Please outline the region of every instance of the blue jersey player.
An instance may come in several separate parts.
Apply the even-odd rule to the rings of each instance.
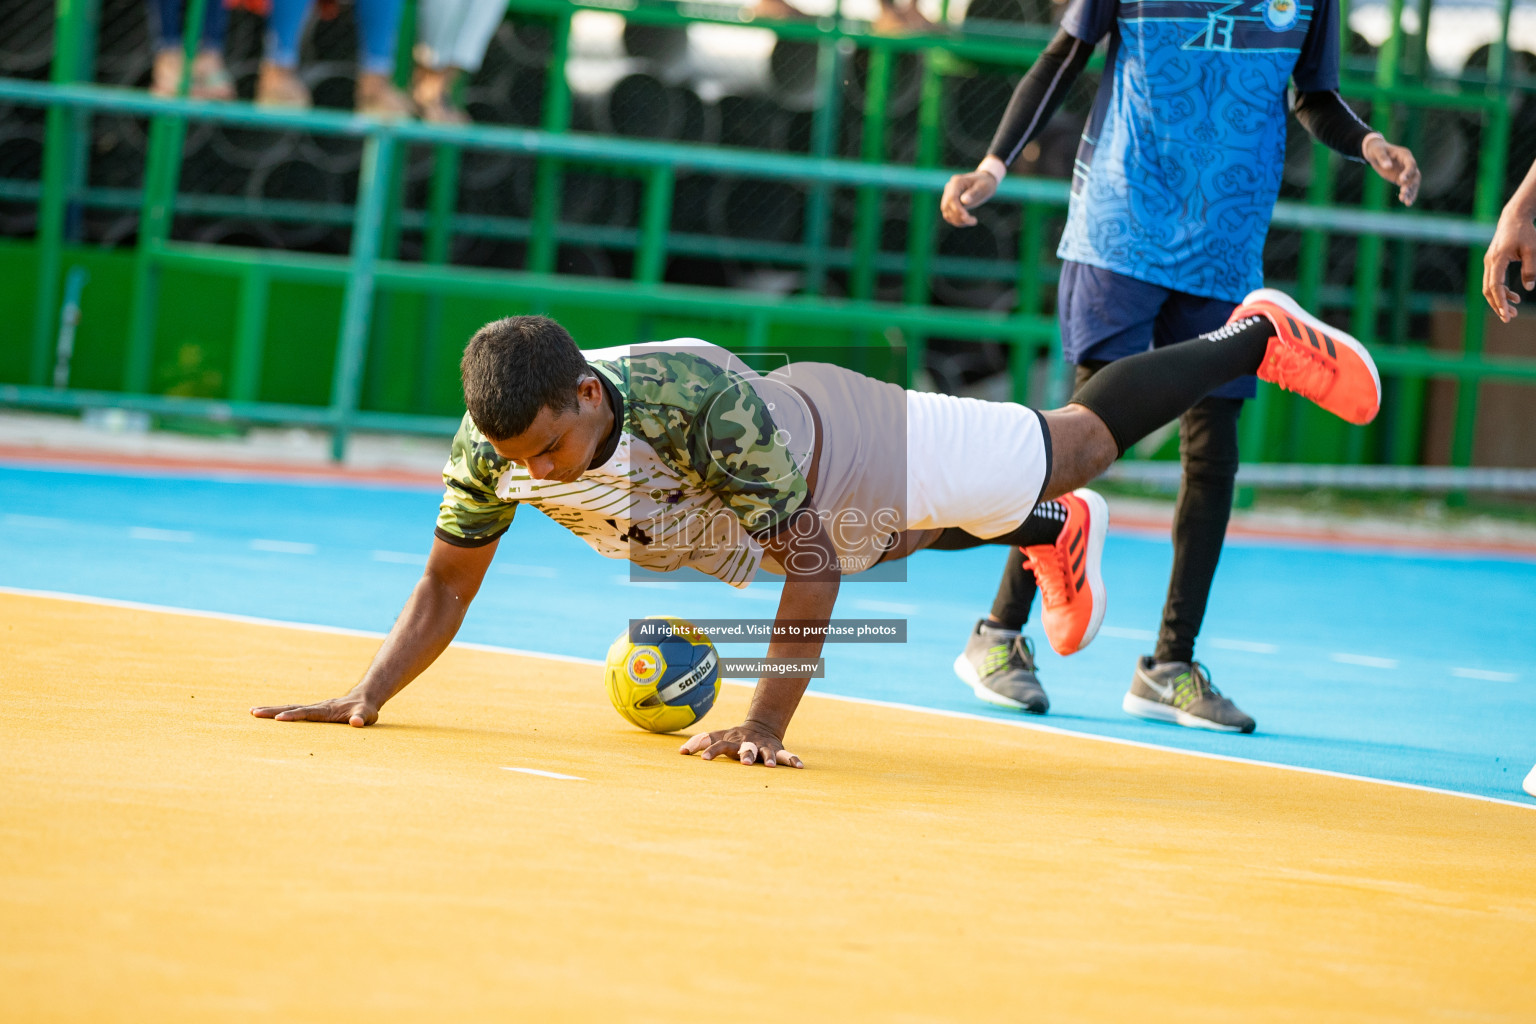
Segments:
[[[1077,153],[1067,224],[1057,251],[1063,262],[1058,299],[1063,354],[1076,366],[1079,384],[1110,361],[1218,328],[1247,293],[1262,285],[1262,251],[1284,163],[1288,85],[1295,85],[1291,108],[1308,133],[1347,157],[1367,162],[1412,204],[1420,175],[1412,154],[1362,124],[1338,94],[1339,5],[1330,0],[1070,0],[1057,35],[1019,84],[981,166],[949,180],[940,204],[945,219],[955,226],[974,225],[971,210],[991,197],[1011,162],[1044,126],[1100,41],[1108,37],[1105,71]],[[1227,527],[1238,461],[1237,422],[1243,400],[1256,392],[1252,377],[1219,387],[1180,418],[1183,477],[1173,522],[1173,569],[1156,650],[1138,660],[1123,708],[1140,717],[1226,731],[1252,732],[1255,722],[1215,689],[1193,652]],[[977,624],[955,670],[985,700],[1038,713],[1049,707],[1022,631],[1037,587],[1022,559],[1013,554],[990,616]]]

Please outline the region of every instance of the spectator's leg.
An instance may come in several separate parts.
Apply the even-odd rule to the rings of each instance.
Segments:
[[[357,0],[360,62],[356,94],[356,108],[359,112],[385,117],[407,117],[415,114],[415,106],[407,95],[395,87],[391,79],[395,69],[395,56],[403,4],[401,0]]]
[[[154,49],[154,54],[150,94],[161,96],[174,96],[178,88],[183,61],[182,12],[181,0],[148,0],[147,7],[149,35]]]
[[[182,0],[148,0],[146,7],[150,40],[156,53],[170,49],[179,48],[182,44]]]
[[[202,50],[217,52],[222,54],[228,26],[228,11],[222,0],[207,0],[205,8],[201,46]]]
[[[299,63],[299,50],[302,32],[312,7],[312,0],[272,0],[265,46],[265,62],[290,70],[297,70]]]
[[[451,48],[450,66],[472,75],[479,71],[490,42],[504,18],[507,9],[504,0],[467,0],[466,9],[458,26],[457,34]]]
[[[452,52],[458,26],[462,23],[468,0],[435,0],[417,4],[417,38],[412,51],[418,67],[439,71],[452,64]]]
[[[294,107],[309,107],[312,101],[308,90],[298,76],[299,48],[303,30],[312,6],[312,0],[272,0],[265,45],[264,57],[257,89],[256,102],[263,105]]]
[[[468,123],[469,117],[455,101],[454,87],[462,73],[478,71],[489,43],[504,17],[506,8],[504,0],[445,0],[441,3],[425,3],[418,7],[419,42],[415,48],[416,66],[413,78],[412,94],[424,120],[442,123]]]
[[[395,55],[403,5],[402,0],[358,0],[356,7],[359,32],[360,67],[362,71],[387,76],[392,75],[395,68]]]
[[[222,0],[207,0],[200,49],[194,61],[190,93],[195,99],[232,100],[236,95],[233,80],[226,68],[224,60],[224,48],[228,25],[228,11]]]

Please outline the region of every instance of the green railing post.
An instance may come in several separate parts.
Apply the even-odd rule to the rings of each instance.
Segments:
[[[643,199],[640,247],[635,261],[634,280],[644,283],[657,283],[663,279],[666,263],[666,245],[673,199],[674,175],[672,166],[662,164],[647,169]]]
[[[1017,313],[1025,315],[1039,315],[1042,305],[1042,278],[1039,265],[1046,253],[1045,214],[1039,203],[1027,202],[1021,207],[1017,277]],[[1013,401],[1028,405],[1030,378],[1036,347],[1031,337],[1018,337],[1010,341],[1009,366]]]
[[[812,118],[811,157],[825,158],[833,155],[839,120],[839,86],[843,61],[842,47],[847,44],[837,40],[825,40],[818,45],[815,95],[818,100]],[[820,295],[825,285],[826,263],[826,246],[830,217],[831,187],[823,182],[811,185],[806,211],[804,238],[807,252],[805,294]]]
[[[770,323],[767,313],[757,312],[748,317],[747,324],[747,334],[744,346],[748,352],[760,352],[767,348],[770,335]]]
[[[1501,34],[1491,47],[1488,68],[1488,95],[1500,101],[1490,107],[1482,140],[1473,213],[1477,221],[1496,222],[1501,206],[1509,139],[1510,117],[1506,87],[1508,76],[1508,42],[1513,0],[1503,0],[1501,12]],[[1468,254],[1463,351],[1463,357],[1480,357],[1484,347],[1486,308],[1481,292],[1483,252],[1473,247]],[[1451,447],[1451,463],[1456,466],[1471,466],[1474,452],[1478,391],[1477,378],[1462,378],[1458,380],[1455,421]],[[1464,500],[1464,496],[1452,495],[1457,502]]]
[[[381,232],[396,141],[389,127],[381,126],[365,143],[359,178],[359,192],[354,221],[349,274],[345,288],[342,319],[335,362],[330,410],[332,418],[332,459],[343,461],[353,418],[358,409],[362,373],[367,354],[367,344],[375,287],[375,271],[381,244]]]
[[[1298,261],[1297,301],[1306,309],[1320,309],[1320,296],[1326,271],[1329,235],[1325,230],[1309,228],[1303,232]],[[1250,458],[1262,461],[1282,460],[1295,462],[1302,457],[1304,403],[1294,400],[1287,400],[1282,403],[1284,427],[1283,451],[1272,453],[1245,446]],[[1336,158],[1330,149],[1317,141],[1311,145],[1313,174],[1308,186],[1306,200],[1309,205],[1325,205],[1330,201],[1334,185]]]
[[[183,37],[183,62],[176,95],[183,98],[189,96],[195,59],[201,46],[201,38],[206,18],[206,8],[209,0],[192,0],[184,6],[182,31]]]
[[[230,396],[235,401],[257,401],[259,397],[270,291],[270,276],[261,264],[250,264],[242,275],[238,301]]]
[[[155,261],[170,233],[182,159],[186,125],[184,117],[172,113],[152,119],[147,147],[145,179],[139,226],[123,387],[129,393],[147,393],[150,389],[154,349],[158,272]],[[207,0],[189,0],[183,23],[185,50],[179,93],[184,98],[190,89],[191,67],[200,41]]]
[[[907,271],[904,281],[904,301],[910,305],[925,305],[929,297],[929,273],[938,203],[938,195],[916,189],[912,194],[908,228]],[[923,51],[916,162],[917,167],[932,168],[939,164],[941,134],[942,94],[943,85],[939,63],[944,58],[941,50],[929,49]],[[926,363],[926,338],[913,332],[905,338],[908,367],[908,386],[914,386]]]
[[[77,156],[73,127],[77,116],[68,108],[53,106],[46,113],[45,144],[37,229],[38,254],[32,342],[28,379],[35,386],[47,384],[51,371],[51,358],[57,335],[64,237],[70,188]],[[77,81],[83,61],[84,42],[89,33],[89,4],[83,0],[57,0],[55,22],[55,52],[49,79],[58,85]]]
[[[534,272],[551,273],[555,268],[558,245],[556,230],[562,198],[561,162],[557,158],[541,157],[537,163],[532,216],[532,233],[528,248],[527,267]],[[547,72],[545,101],[542,125],[547,132],[562,133],[570,129],[571,99],[566,69],[569,53],[571,12],[567,11],[557,17],[552,58]]]
[[[377,403],[388,382],[389,368],[386,362],[387,344],[393,323],[404,307],[397,296],[386,293],[379,296],[372,311],[368,348],[377,357],[364,365],[365,379],[360,404]],[[379,255],[384,260],[398,260],[404,220],[404,188],[410,148],[402,145],[396,147],[390,164],[385,206],[381,228]],[[398,88],[409,91],[414,65],[414,44],[418,5],[417,0],[403,0],[399,17],[392,82]]]
[[[892,62],[890,50],[885,46],[875,42],[869,51],[862,131],[861,159],[866,163],[879,164],[884,158],[888,101]],[[854,238],[854,260],[850,292],[854,298],[868,299],[875,293],[876,259],[881,237],[883,192],[875,187],[865,186],[858,189]]]
[[[1355,296],[1350,332],[1369,347],[1376,339],[1379,314],[1383,240],[1379,235],[1363,235],[1358,239],[1355,272]],[[1389,93],[1397,84],[1402,47],[1402,17],[1405,0],[1389,0],[1388,11],[1391,27],[1390,35],[1378,55],[1375,84]],[[1385,210],[1389,204],[1389,184],[1373,171],[1367,171],[1363,188],[1363,208],[1374,211]],[[1392,102],[1384,98],[1372,104],[1371,127],[1389,139],[1393,137],[1394,112]],[[1358,463],[1363,455],[1364,431],[1348,431],[1345,444],[1347,462]]]
[[[1399,465],[1413,464],[1419,455],[1426,387],[1423,377],[1400,376],[1392,384],[1393,399],[1382,429],[1385,434],[1383,455],[1386,462]],[[1423,341],[1410,338],[1410,307],[1417,248],[1411,240],[1399,239],[1390,244],[1392,276],[1388,339],[1392,344],[1409,347],[1420,347]],[[1426,84],[1430,69],[1427,53],[1428,28],[1433,0],[1419,0],[1415,8],[1420,26],[1407,65],[1408,74],[1416,77],[1421,85]],[[1421,150],[1423,119],[1420,106],[1408,106],[1402,143],[1416,153]]]
[[[429,214],[425,232],[423,258],[427,264],[440,265],[449,263],[454,235],[453,229],[462,152],[455,144],[434,146],[434,166],[429,188]],[[413,382],[413,407],[424,413],[431,407],[433,382],[438,365],[442,328],[442,296],[430,293],[424,305],[417,354],[417,367]]]
[[[152,119],[147,146],[145,180],[139,223],[127,345],[125,356],[123,389],[133,394],[149,391],[153,357],[158,281],[157,255],[170,233],[184,132],[184,121],[173,115],[160,115]]]

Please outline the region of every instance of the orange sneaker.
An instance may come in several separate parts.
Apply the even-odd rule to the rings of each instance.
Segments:
[[[1365,347],[1350,335],[1311,316],[1289,296],[1277,290],[1265,288],[1251,292],[1230,316],[1229,323],[1257,315],[1267,318],[1277,331],[1257,372],[1260,378],[1304,397],[1352,424],[1365,425],[1373,420],[1380,408],[1381,386],[1377,368]]]
[[[1105,592],[1100,570],[1108,519],[1107,502],[1094,491],[1083,488],[1057,499],[1068,509],[1067,518],[1055,543],[1024,547],[1025,563],[1033,572],[1041,590],[1043,604],[1042,623],[1045,634],[1053,649],[1061,655],[1070,655],[1087,646],[1094,638],[1102,622],[1105,606]]]

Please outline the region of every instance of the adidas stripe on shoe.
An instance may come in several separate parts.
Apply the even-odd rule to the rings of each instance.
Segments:
[[[1263,315],[1277,331],[1257,372],[1260,378],[1308,399],[1352,424],[1362,425],[1373,421],[1382,403],[1379,373],[1369,353],[1355,338],[1307,313],[1288,294],[1264,287],[1249,294],[1230,316],[1229,323]]]

